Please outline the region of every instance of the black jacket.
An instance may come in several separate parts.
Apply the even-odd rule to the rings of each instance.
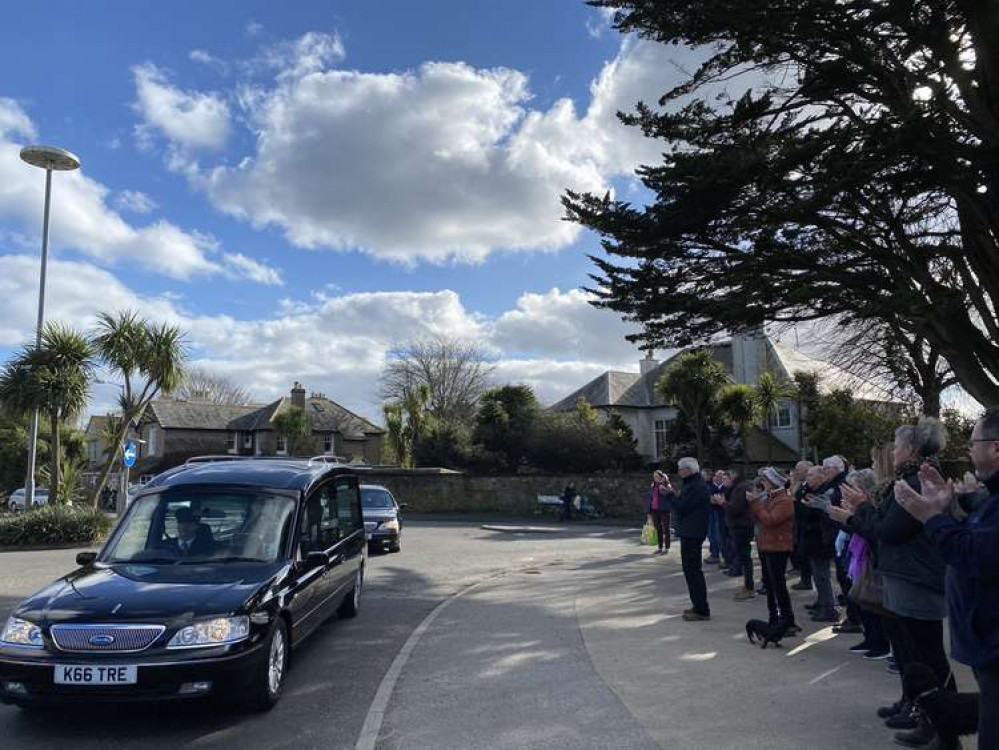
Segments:
[[[895,499],[893,485],[889,485],[883,503],[877,507],[870,503],[861,506],[849,521],[847,527],[849,531],[860,534],[864,539],[873,544],[875,569],[882,574],[918,583],[940,593],[944,593],[945,565],[943,558],[934,548],[922,524],[901,507]],[[921,486],[915,472],[903,476],[904,480],[918,492]]]
[[[953,658],[962,663],[978,668],[999,663],[999,473],[986,480],[988,496],[965,521],[959,522],[945,514],[927,520],[926,529],[935,547],[947,562],[947,594],[950,619],[949,624]]]
[[[752,483],[748,480],[742,480],[726,491],[726,504],[724,508],[726,526],[730,528],[751,528],[753,524],[751,509],[748,502],[747,495],[753,488]]]
[[[796,521],[799,525],[799,537],[805,555],[810,558],[819,559],[833,559],[835,555],[835,541],[841,527],[822,510],[805,506],[802,501],[810,494],[820,495],[827,491],[833,499],[840,492],[837,485],[829,483],[820,486],[817,491],[813,491],[805,482],[795,493],[796,507]]]
[[[683,480],[682,490],[678,498],[674,501],[673,506],[677,521],[677,533],[680,538],[698,539],[702,542],[707,536],[711,509],[710,496],[710,490],[699,473],[695,473]]]

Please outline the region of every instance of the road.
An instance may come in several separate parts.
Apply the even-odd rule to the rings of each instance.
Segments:
[[[586,525],[550,534],[513,534],[485,530],[477,523],[420,520],[407,527],[403,553],[371,557],[361,616],[351,621],[331,620],[297,652],[281,704],[266,715],[237,714],[208,705],[110,708],[34,713],[0,705],[0,747],[42,749],[195,748],[296,748],[351,749],[364,746],[366,736],[378,750],[413,748],[658,748],[711,749],[858,748],[873,742],[891,744],[891,736],[874,717],[873,708],[896,697],[897,683],[879,663],[866,662],[846,651],[853,642],[816,626],[781,650],[748,647],[742,625],[748,617],[766,616],[764,601],[732,602],[736,581],[711,570],[707,576],[715,615],[710,623],[684,623],[678,616],[688,604],[676,549],[666,558],[653,557],[637,543],[637,530]],[[19,598],[73,566],[74,550],[0,554],[0,613],[4,616]]]

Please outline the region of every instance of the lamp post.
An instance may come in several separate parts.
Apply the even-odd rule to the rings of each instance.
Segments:
[[[41,145],[23,147],[20,152],[20,157],[25,163],[45,170],[45,189],[39,298],[36,334],[36,349],[40,349],[44,322],[44,307],[47,263],[51,186],[52,171],[70,171],[80,168],[80,159],[70,152],[59,148]],[[25,486],[25,507],[32,508],[35,492],[35,484],[34,480],[36,459],[39,412],[37,408],[33,411],[30,427],[27,468]],[[56,497],[59,489],[50,487],[50,492]]]

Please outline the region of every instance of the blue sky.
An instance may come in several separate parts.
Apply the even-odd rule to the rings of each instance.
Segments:
[[[497,380],[530,382],[547,401],[559,397],[607,368],[637,369],[638,352],[622,338],[632,328],[590,305],[582,292],[595,240],[562,220],[557,198],[566,187],[634,194],[633,168],[658,156],[658,147],[617,124],[614,111],[658,96],[674,82],[686,53],[622,38],[601,13],[575,0],[487,3],[437,2],[298,2],[48,3],[44,19],[24,4],[5,10],[9,32],[0,51],[0,181],[0,286],[5,290],[0,331],[0,355],[30,336],[36,294],[42,175],[16,161],[17,148],[28,142],[52,143],[75,151],[85,164],[81,173],[55,176],[50,317],[85,327],[97,310],[130,307],[186,328],[195,360],[243,382],[261,401],[284,392],[296,378],[373,418],[379,410],[374,382],[391,346],[439,332],[478,340],[496,360]]]

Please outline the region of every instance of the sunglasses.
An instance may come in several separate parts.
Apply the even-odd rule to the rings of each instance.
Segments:
[[[999,442],[999,440],[992,438],[979,438],[977,439],[972,439],[967,442],[966,447],[969,450],[973,449],[975,443],[982,442]]]

